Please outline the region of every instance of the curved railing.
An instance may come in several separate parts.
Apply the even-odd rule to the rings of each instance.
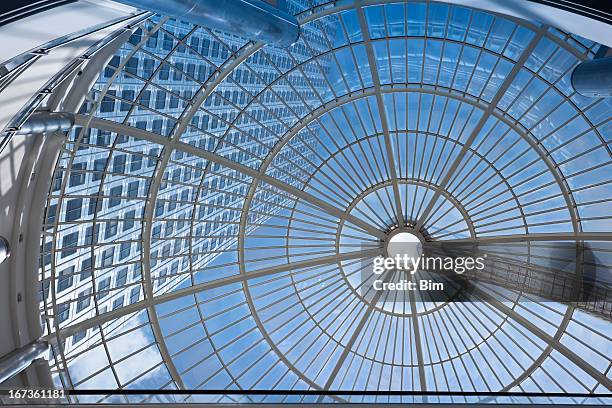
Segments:
[[[38,47],[16,56],[0,64],[0,94],[8,87],[23,73],[39,60],[51,55],[55,49],[122,22],[132,20],[131,25],[136,25],[143,21],[152,14],[148,12],[142,12],[136,15],[129,15],[100,24],[79,32],[57,38]],[[53,74],[43,87],[33,94],[31,98],[0,133],[0,154],[4,149],[11,138],[19,128],[54,89],[66,78],[81,67],[83,63],[99,50],[103,48],[121,32],[115,32],[91,46],[84,54],[78,56],[58,72]]]

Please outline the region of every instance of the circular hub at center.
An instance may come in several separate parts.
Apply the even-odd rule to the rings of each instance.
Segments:
[[[418,236],[410,232],[401,232],[394,235],[387,241],[385,249],[388,257],[392,257],[394,258],[399,255],[402,259],[406,257],[415,259],[420,257],[423,252],[423,248],[422,243]]]

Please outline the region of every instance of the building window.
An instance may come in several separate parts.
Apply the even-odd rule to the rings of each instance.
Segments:
[[[62,258],[76,253],[76,249],[73,247],[76,247],[78,243],[78,232],[76,232],[65,235],[62,240],[62,247],[61,256]]]
[[[141,277],[141,269],[142,267],[140,262],[139,262],[135,264],[134,263],[134,268],[132,274],[132,279],[135,281],[140,279]]]
[[[183,63],[181,62],[177,62],[173,65],[177,66],[175,70],[173,70],[173,80],[177,81],[181,81],[183,79],[182,77]]]
[[[125,69],[128,73],[133,75],[137,75],[137,72],[139,60],[137,57],[131,57],[127,62],[125,66]]]
[[[177,203],[176,204],[177,196],[176,194],[172,194],[170,197],[170,199],[168,205],[168,211],[172,211],[176,209]],[[179,174],[179,181],[180,179],[180,172]]]
[[[163,64],[160,68],[159,73],[158,75],[160,80],[167,80],[169,79],[170,69],[169,65],[167,63],[163,63]]]
[[[155,66],[154,60],[149,58],[144,58],[143,63],[143,77],[148,79],[149,78],[153,75],[153,73]]]
[[[102,267],[107,267],[112,265],[113,264],[114,252],[114,247],[113,247],[103,251],[102,256]]]
[[[155,238],[160,238],[161,236],[161,224],[160,226],[159,224],[154,227],[153,226],[152,233],[152,237]]]
[[[81,330],[83,331],[79,331],[73,335],[72,340],[72,344],[74,345],[78,343],[83,340],[86,336],[87,332],[87,330]]]
[[[128,268],[126,267],[125,267],[118,272],[116,279],[116,287],[124,287],[127,281]]]
[[[101,179],[104,171],[105,169],[107,159],[98,159],[94,160],[94,166],[93,170],[94,172],[92,175],[92,181],[96,181]]]
[[[88,244],[89,245],[93,244],[98,243],[99,232],[100,228],[100,224],[96,224],[92,227],[87,227],[85,231],[86,232],[85,236],[85,240],[84,244]]]
[[[83,171],[86,169],[86,163],[73,163],[72,168],[70,173],[69,184],[70,187],[75,187],[84,184],[86,175]]]
[[[108,146],[110,145],[111,135],[109,131],[102,130],[98,130],[97,132],[96,141],[96,145],[99,146]]]
[[[109,295],[110,279],[112,278],[108,277],[107,277],[99,281],[96,296],[96,300],[100,300],[104,298]]]
[[[58,322],[61,323],[69,319],[70,311],[70,304],[68,303],[62,303],[58,305],[58,312],[57,319],[58,317]]]
[[[123,90],[121,94],[121,98],[123,99],[121,102],[120,106],[120,110],[121,112],[125,112],[129,111],[132,105],[134,99],[135,93],[133,90]]]
[[[133,228],[134,224],[135,224],[134,220],[135,216],[135,210],[131,210],[127,212],[126,212],[124,216],[123,231],[126,231],[132,228]]]
[[[133,288],[132,288],[130,292],[130,301],[129,299],[130,304],[136,303],[139,299],[140,295],[140,287],[138,286]]]
[[[152,125],[152,132],[161,135],[163,135],[163,121],[160,119],[154,119]]]
[[[49,206],[48,206],[46,214],[46,224],[49,225],[53,225],[55,222],[56,215],[57,209],[57,204],[53,204]]]
[[[169,107],[170,109],[174,109],[178,108],[179,104],[179,99],[174,95],[170,95]]]
[[[159,89],[156,93],[155,109],[162,110],[166,107],[166,92]]]
[[[107,239],[117,234],[118,221],[114,220],[113,220],[106,223],[105,234],[105,239]]]
[[[172,49],[173,45],[173,41],[171,37],[168,35],[164,33],[163,36],[162,48],[167,51],[173,50]]]
[[[71,287],[73,282],[74,266],[69,267],[63,270],[59,273],[57,289],[58,293],[62,292]]]
[[[141,105],[148,108],[149,107],[150,107],[151,92],[150,90],[146,90],[142,92],[140,99],[140,105]]]
[[[142,156],[139,154],[132,154],[131,159],[130,166],[130,170],[133,172],[141,169],[142,165]]]
[[[78,294],[78,298],[76,306],[76,312],[78,313],[86,309],[90,304],[91,298],[90,296],[92,291],[90,287]]]
[[[115,106],[115,101],[114,96],[116,95],[116,91],[112,90],[109,90],[105,96],[103,97],[102,102],[100,108],[100,112],[105,113],[107,113],[114,112]]]
[[[113,305],[112,310],[118,309],[119,308],[123,306],[124,297],[122,296],[118,298],[117,298],[113,301]]]
[[[126,155],[122,154],[117,155],[115,154],[113,158],[113,173],[125,173]]]
[[[79,277],[79,281],[83,281],[91,276],[91,272],[92,266],[91,257],[87,257],[89,258],[84,259],[81,264],[81,272]]]
[[[161,216],[164,212],[164,208],[165,204],[163,201],[159,200],[156,204],[155,214],[156,218],[157,216]]]
[[[164,268],[160,273],[160,276],[158,280],[158,287],[164,284],[166,280],[167,271],[168,270]]]
[[[133,181],[135,182],[130,182],[128,185],[127,196],[133,198],[138,196],[139,186],[139,181]]]
[[[109,203],[108,207],[111,208],[116,206],[120,204],[121,202],[122,190],[122,186],[120,185],[118,186],[112,187],[110,190],[110,194],[111,198],[109,199]]]
[[[129,242],[125,242],[120,245],[119,260],[123,260],[129,256],[131,251],[131,243]]]
[[[68,222],[77,220],[81,218],[82,199],[80,198],[78,199],[72,199],[67,201],[66,210],[65,220]]]

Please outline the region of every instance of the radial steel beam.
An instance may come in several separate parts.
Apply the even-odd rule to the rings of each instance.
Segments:
[[[341,219],[348,221],[377,237],[384,238],[385,234],[381,231],[358,218],[350,215],[344,214],[343,210],[336,207],[324,200],[316,197],[298,188],[294,187],[271,176],[262,173],[256,169],[243,165],[212,152],[206,151],[199,148],[183,142],[174,142],[173,146],[178,149],[209,161],[215,162],[223,166],[259,180],[290,194],[302,199],[318,207],[329,214]],[[123,124],[118,123],[107,120],[86,116],[80,115],[76,117],[76,124],[87,124],[89,121],[89,126],[150,141],[161,145],[165,147],[172,143],[170,140],[154,133]]]
[[[423,353],[423,347],[421,341],[421,334],[419,320],[419,316],[417,312],[416,297],[413,291],[409,291],[409,298],[411,309],[413,315],[411,319],[418,367],[419,375],[419,383],[421,391],[426,391],[427,387]],[[415,283],[415,275],[411,275],[411,281]]]
[[[334,380],[342,367],[345,361],[368,320],[374,311],[376,305],[385,291],[380,290],[375,293],[362,316],[356,324],[352,334],[332,370],[323,388],[325,390],[330,390]],[[392,278],[394,271],[388,270],[381,278],[382,281],[387,282]],[[318,402],[321,402],[321,397]]]
[[[608,391],[612,391],[612,381],[603,373],[598,370],[572,350],[560,342],[558,338],[554,337],[547,333],[536,324],[520,314],[513,309],[478,287],[474,287],[473,292],[476,296],[482,299],[496,308],[503,314],[522,325],[527,330],[545,342],[555,350],[561,354],[605,387]]]
[[[204,291],[237,283],[284,272],[337,263],[343,261],[377,256],[382,254],[380,247],[367,250],[350,252],[325,256],[268,267],[248,272],[243,275],[239,274],[224,278],[198,284],[171,292],[167,292],[99,315],[75,324],[62,328],[59,334],[61,339],[65,339],[76,333],[128,315],[150,307]],[[52,342],[57,341],[56,333],[48,334],[44,339]]]
[[[277,142],[260,167],[260,171],[265,171],[274,158],[289,141],[309,124],[336,108],[360,99],[375,95],[374,86],[344,95],[320,106],[304,117]],[[559,169],[552,160],[550,156],[536,140],[522,128],[501,113],[493,110],[491,114],[512,129],[524,140],[528,143],[547,166],[558,184],[565,201],[568,205],[568,210],[573,218],[572,223],[578,225],[578,220],[572,195]],[[435,88],[427,87],[400,87],[396,84],[392,87],[381,87],[380,93],[410,92],[423,93],[442,96],[460,101],[483,110],[487,110],[488,104],[453,92],[451,89],[440,86]],[[249,199],[249,194],[247,194],[247,202]]]
[[[540,41],[545,35],[548,29],[548,26],[543,26],[538,29],[536,33],[524,50],[510,72],[506,77],[472,131],[466,140],[464,145],[444,175],[439,184],[440,189],[446,189],[459,165],[463,162],[465,155],[478,135],[497,107],[497,105],[522,68],[529,57]],[[417,221],[415,228],[418,230],[423,227],[429,216],[440,195],[439,191],[436,191],[431,198]]]
[[[397,171],[395,163],[395,154],[393,150],[386,111],[381,91],[381,85],[376,60],[367,25],[363,9],[361,5],[363,1],[357,0],[355,4],[362,36],[368,60],[368,63],[371,74],[374,87],[377,105],[384,136],[387,159],[387,165],[394,194],[395,209],[398,226],[402,230],[406,225],[404,219],[400,193],[397,178]]]
[[[546,241],[612,241],[612,232],[579,232],[577,233],[567,232],[565,233],[544,233],[522,234],[514,234],[510,235],[470,238],[453,239],[445,240],[445,242],[468,243],[479,243],[486,244],[490,243],[494,244],[498,243],[519,242]]]

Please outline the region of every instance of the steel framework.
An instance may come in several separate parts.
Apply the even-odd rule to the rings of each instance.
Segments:
[[[399,386],[423,391],[453,389],[522,390],[529,378],[544,393],[534,377],[552,375],[541,366],[568,361],[589,379],[569,372],[565,375],[588,392],[612,392],[609,357],[604,366],[572,349],[570,341],[594,351],[570,329],[588,326],[576,315],[580,305],[554,305],[518,293],[501,302],[480,288],[474,305],[456,304],[421,310],[413,295],[403,312],[378,310],[376,303],[388,295],[378,291],[369,302],[350,296],[348,275],[360,270],[357,262],[382,254],[382,242],[392,228],[426,230],[432,240],[497,244],[527,242],[542,246],[562,241],[604,243],[612,241],[612,232],[595,228],[593,222],[610,222],[610,211],[589,211],[590,207],[610,204],[610,199],[582,198],[588,190],[609,187],[610,146],[605,134],[610,114],[593,114],[604,102],[583,100],[562,90],[563,79],[575,64],[594,55],[593,45],[582,50],[547,26],[491,14],[487,18],[514,23],[509,32],[500,35],[491,23],[478,46],[467,41],[467,33],[481,16],[470,10],[462,39],[450,38],[458,8],[449,8],[437,35],[432,3],[424,3],[424,34],[407,34],[410,18],[404,5],[404,33],[397,34],[386,9],[392,2],[360,1],[309,8],[297,16],[301,24],[319,29],[324,48],[305,36],[299,43],[311,56],[299,59],[288,49],[286,68],[273,61],[261,42],[236,47],[204,82],[182,72],[198,88],[191,100],[174,93],[186,106],[178,116],[148,108],[152,113],[177,122],[168,137],[129,124],[145,89],[165,89],[155,78],[182,46],[208,64],[210,59],[191,48],[190,37],[201,28],[194,26],[182,37],[165,28],[166,19],[157,20],[123,59],[102,89],[89,97],[88,111],[74,116],[80,130],[65,148],[68,164],[57,169],[68,174],[89,129],[111,132],[162,147],[152,177],[123,173],[124,178],[141,177],[149,181],[146,196],[136,198],[143,206],[140,239],[144,299],[102,314],[96,305],[96,315],[63,327],[52,326],[45,338],[61,350],[61,342],[84,330],[98,328],[109,361],[113,361],[104,333],[110,323],[146,312],[149,323],[163,363],[177,389],[190,388],[175,361],[185,350],[171,352],[161,322],[192,308],[208,339],[215,336],[203,307],[218,289],[241,295],[248,314],[238,322],[253,321],[253,329],[212,348],[234,385],[243,388],[242,379],[265,358],[263,354],[248,361],[241,372],[228,369],[247,352],[228,356],[224,350],[255,330],[281,365],[309,388],[322,390],[361,385],[348,371],[367,373],[366,382],[372,381],[375,364],[394,372],[409,371],[413,382],[392,384],[375,384],[374,389]],[[161,201],[169,170],[181,167],[203,170],[198,183],[176,182],[194,192],[192,202],[175,201],[189,209],[189,231],[179,239],[187,241],[188,285],[162,293],[154,291],[153,232],[156,204]],[[236,231],[225,251],[236,258],[228,263],[203,267],[196,257],[197,208],[208,205],[205,178],[216,176],[245,185]],[[115,95],[115,99],[131,106],[122,122],[97,117],[98,108],[130,61],[158,31],[175,41],[166,56],[149,55],[159,63],[132,102]],[[234,132],[267,149],[265,155],[252,157],[255,164],[229,158],[223,148],[247,152],[230,138]],[[269,130],[254,110],[260,109],[279,123],[272,145],[255,139],[244,126],[245,121]],[[447,46],[462,48],[449,73],[451,81],[442,82],[445,60],[427,61],[428,50],[438,40],[442,57]],[[420,81],[410,81],[409,41],[423,41]],[[495,361],[505,372],[489,382],[485,373],[496,373],[486,356],[497,353],[522,353],[527,360]],[[225,129],[216,135],[192,123],[201,112],[219,121]],[[575,60],[555,78],[547,72],[557,52]],[[212,149],[199,148],[184,138],[189,131],[219,140]],[[240,68],[247,71],[263,85],[253,94],[235,76]],[[62,228],[77,225],[81,221],[65,222],[57,216],[51,226],[54,253],[61,250],[56,237]],[[270,80],[248,64],[256,55],[268,62],[274,74]],[[587,125],[561,141],[554,132],[578,119]],[[562,106],[576,113],[547,129],[544,124]],[[304,349],[288,340],[307,328],[315,340]],[[470,71],[459,72],[463,53],[473,49],[479,54]],[[391,346],[373,331],[380,326],[407,343]],[[287,312],[300,309],[308,320],[277,326]],[[521,30],[531,33],[528,41],[513,55],[511,40]],[[109,159],[104,169],[96,199],[107,199],[104,184],[111,175]],[[235,114],[223,116],[205,102],[217,98]],[[49,197],[58,202],[58,215],[69,193],[65,176],[60,193]],[[205,162],[201,168],[172,158],[177,151]],[[229,86],[249,96],[244,104],[233,100],[222,90]],[[589,137],[589,145],[571,157],[562,150]],[[226,268],[233,273],[202,281],[197,274]],[[270,194],[284,199],[274,211],[261,209]],[[537,64],[533,61],[543,43],[557,48]],[[162,307],[187,298],[194,304],[164,313]],[[311,100],[297,90],[296,76],[313,90]],[[313,72],[322,72],[324,94],[318,92],[311,79]],[[479,92],[456,85],[462,76],[466,84],[484,82]],[[60,352],[58,369],[65,369],[83,351],[68,359]],[[102,242],[88,246],[93,265]],[[472,369],[465,384],[448,380]],[[266,103],[270,99],[288,112],[284,117]],[[272,224],[254,222],[250,214],[263,214]],[[539,84],[546,90],[530,98],[528,89]],[[125,385],[112,362],[109,367],[121,388]],[[340,69],[333,83],[326,62]],[[339,41],[324,27],[331,22],[338,30]],[[96,213],[91,221],[94,227],[108,222]],[[582,276],[583,260],[575,262],[575,275]],[[478,68],[487,57],[496,59],[488,68]],[[492,49],[499,36],[506,36],[503,47]],[[537,313],[521,302],[535,303],[543,312]],[[54,261],[50,270],[51,280],[59,279]],[[434,80],[424,80],[432,65],[436,72]],[[288,171],[278,163],[284,159],[296,169]],[[526,262],[537,262],[537,256],[527,251]],[[225,41],[216,32],[207,33],[221,44]],[[609,344],[609,335],[600,331],[595,334]],[[594,151],[603,160],[587,162]],[[122,149],[115,140],[108,153]],[[405,48],[401,54],[392,51],[399,43]],[[393,77],[405,68],[405,80]],[[529,319],[534,314],[546,330]],[[541,115],[536,106],[550,104]],[[52,292],[53,312],[59,301]],[[589,166],[574,165],[583,157]],[[276,227],[277,235],[261,231]],[[236,210],[226,204],[214,204],[224,209]],[[381,21],[373,19],[380,7]],[[278,285],[265,293],[265,285]],[[308,109],[300,114],[297,103]],[[558,389],[568,389],[553,379]]]

